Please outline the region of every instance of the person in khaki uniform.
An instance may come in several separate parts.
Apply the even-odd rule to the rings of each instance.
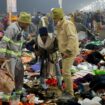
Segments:
[[[62,55],[62,59],[63,75],[62,73],[65,83],[66,87],[64,91],[66,91],[64,92],[71,96],[74,96],[73,87],[73,82],[71,77],[71,73],[70,69],[73,64],[75,58],[79,51],[79,45],[77,33],[75,26],[72,22],[67,20],[64,18],[64,14],[63,9],[59,8],[54,8],[52,11],[52,15],[55,23],[56,25],[57,35],[58,43],[59,51],[60,51]]]

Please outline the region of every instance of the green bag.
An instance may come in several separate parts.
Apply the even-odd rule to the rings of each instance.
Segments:
[[[97,75],[101,75],[105,74],[105,70],[101,70],[97,69],[98,70],[93,70],[94,74]]]

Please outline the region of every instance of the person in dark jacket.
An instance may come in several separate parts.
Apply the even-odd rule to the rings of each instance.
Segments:
[[[61,80],[61,75],[60,68],[58,62],[59,64],[58,58],[59,60],[58,53],[58,49],[57,40],[55,36],[56,35],[54,35],[50,33],[48,33],[48,31],[46,27],[41,27],[39,30],[39,34],[36,39],[35,41],[30,43],[32,47],[34,43],[34,47],[31,48],[31,51],[32,49],[35,53],[36,58],[36,62],[38,59],[41,63],[41,69],[40,76],[42,85],[44,83],[44,79],[50,76],[48,75],[51,74],[52,76],[53,72],[55,72],[58,80],[58,83],[59,87],[62,85]]]

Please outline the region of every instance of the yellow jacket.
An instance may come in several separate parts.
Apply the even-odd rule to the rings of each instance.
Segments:
[[[76,56],[78,54],[79,50],[79,45],[77,33],[75,25],[70,21],[68,20],[63,19],[63,20],[58,22],[57,27],[57,36],[59,49],[61,53],[65,53],[67,50],[71,51],[70,57],[71,56]]]

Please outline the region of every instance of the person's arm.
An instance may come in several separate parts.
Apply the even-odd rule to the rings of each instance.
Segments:
[[[71,22],[69,24],[68,23],[66,27],[65,30],[66,28],[67,40],[68,43],[66,49],[65,54],[69,55],[73,54],[75,48],[76,48],[78,41],[77,33],[75,25]]]
[[[15,34],[15,29],[10,26],[9,26],[6,31],[5,30],[4,36],[8,38],[8,42],[10,39],[11,41],[14,36]]]
[[[58,49],[58,43],[56,38],[55,38],[53,43],[51,44],[53,44],[53,48],[49,49],[48,52],[49,53],[51,54],[57,51]]]
[[[0,57],[4,57],[3,58],[7,56],[5,56],[8,52],[8,50],[11,50],[9,46],[11,40],[14,35],[14,33],[13,29],[9,27],[4,33],[4,35],[0,42]],[[8,48],[8,49],[7,50],[7,48]],[[10,52],[9,53],[10,55]]]

